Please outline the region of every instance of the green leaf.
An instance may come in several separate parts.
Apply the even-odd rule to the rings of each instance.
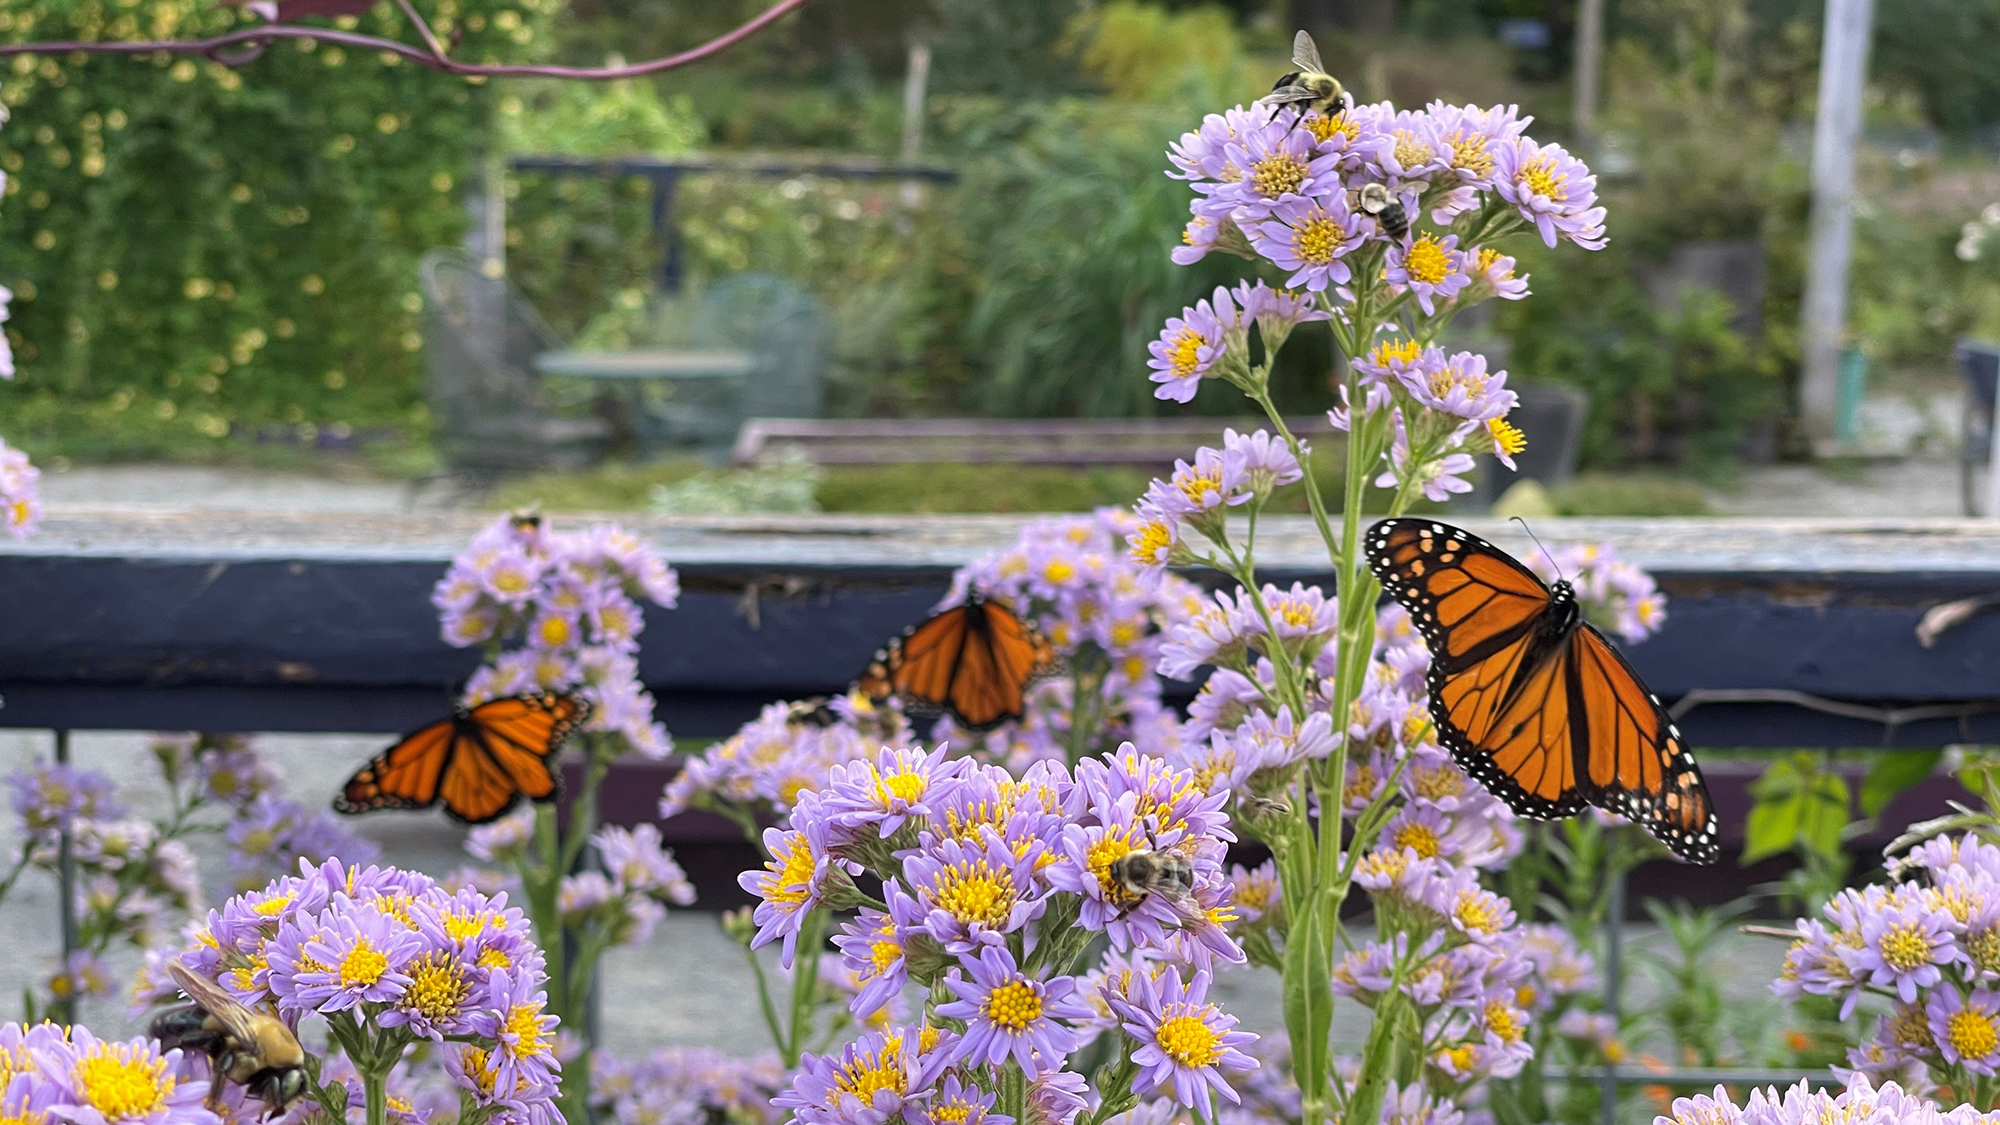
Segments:
[[[1790,850],[1798,836],[1801,810],[1795,793],[1787,793],[1782,799],[1769,800],[1760,798],[1752,807],[1745,824],[1745,844],[1740,863],[1747,866]]]
[[[1408,1021],[1401,1010],[1408,1005],[1400,991],[1391,990],[1378,1001],[1366,1045],[1359,1079],[1349,1099],[1342,1120],[1348,1122],[1374,1122],[1379,1120],[1386,1089],[1395,1072],[1399,1042],[1409,1032]]]
[[[1860,798],[1863,815],[1872,818],[1878,816],[1896,796],[1927,778],[1933,773],[1943,754],[1942,748],[1882,751],[1876,757],[1862,784]]]
[[[1303,1097],[1321,1103],[1325,1102],[1329,1069],[1329,1037],[1333,999],[1327,953],[1321,935],[1319,897],[1315,894],[1294,914],[1287,938],[1282,982],[1282,1001],[1287,1032],[1294,1052],[1294,1073]]]
[[[1801,796],[1801,805],[1798,844],[1825,858],[1836,859],[1841,853],[1841,833],[1851,818],[1852,802],[1850,786],[1843,776],[1829,771],[1818,774],[1811,779],[1811,785]]]

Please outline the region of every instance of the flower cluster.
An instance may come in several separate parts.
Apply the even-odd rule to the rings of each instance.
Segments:
[[[2000,1072],[2000,849],[1973,835],[1931,838],[1897,865],[1902,882],[1845,889],[1825,906],[1821,919],[1802,919],[1773,991],[1790,1000],[1809,993],[1838,1000],[1843,1020],[1868,996],[1880,997],[1886,1009],[1875,1022],[1874,1035],[1849,1053],[1849,1064],[1876,1077],[1908,1077],[1913,1071],[1965,1091],[1972,1088],[1969,1078],[1984,1079]]]
[[[310,1015],[327,1019],[354,1067],[385,1075],[412,1044],[427,1040],[442,1057],[446,1071],[469,1105],[486,1113],[488,1121],[552,1125],[561,1120],[553,1105],[561,1068],[555,1053],[555,1019],[545,1012],[543,955],[529,936],[527,921],[505,898],[467,889],[449,892],[428,876],[389,867],[345,867],[336,860],[317,867],[302,862],[298,873],[229,900],[192,931],[192,940],[177,953],[155,952],[140,985],[166,1000],[172,988],[158,962],[169,955],[220,985],[246,1006],[269,1006],[291,1023]]]
[[[833,765],[859,759],[881,745],[904,745],[908,735],[900,712],[893,707],[878,707],[862,695],[836,697],[823,708],[774,702],[731,737],[688,759],[680,773],[668,784],[661,805],[661,817],[670,817],[695,807],[749,817],[751,823],[764,823],[788,813],[801,792],[820,787]]]
[[[1652,577],[1639,567],[1618,557],[1610,544],[1582,544],[1537,551],[1526,561],[1546,582],[1564,578],[1572,584],[1587,619],[1635,644],[1658,631],[1665,621],[1665,600]]]
[[[800,937],[824,908],[861,907],[833,938],[845,971],[857,983],[849,1008],[866,1022],[913,984],[930,990],[921,1022],[880,1026],[836,1055],[806,1056],[790,1092],[776,1102],[810,1125],[880,1121],[908,1109],[906,1120],[1072,1120],[1084,1105],[1082,1076],[1066,1069],[1069,1055],[1104,1030],[1123,1037],[1122,1078],[1098,1091],[1107,1098],[1161,1094],[1206,1115],[1211,1093],[1234,1102],[1226,1075],[1256,1066],[1240,1049],[1252,1039],[1206,997],[1214,969],[1244,959],[1231,935],[1233,882],[1221,867],[1229,833],[1222,795],[1204,793],[1192,775],[1126,745],[1109,757],[1084,759],[1072,772],[1057,760],[1038,761],[1018,779],[1002,768],[919,749],[882,748],[873,758],[834,768],[823,790],[801,794],[785,826],[765,832],[769,863],[740,880],[759,900],[752,946],[783,942],[785,963],[819,953]],[[1078,975],[1098,934],[1127,971]],[[995,1105],[1002,1070],[1021,1076],[1027,1104]],[[882,880],[882,898],[867,898],[853,880],[864,871]]]
[[[932,732],[934,738],[975,747],[1018,772],[1042,758],[1077,760],[1128,740],[1152,754],[1173,741],[1174,716],[1161,703],[1155,665],[1166,632],[1190,615],[1199,593],[1190,582],[1139,563],[1126,549],[1126,539],[1138,530],[1131,513],[1106,507],[1086,516],[1047,517],[1029,522],[1010,547],[959,570],[946,604],[956,604],[974,592],[1005,605],[1035,625],[1052,645],[1068,673],[1034,686],[1025,720],[980,737],[946,722]]]
[[[1874,1080],[1859,1070],[1848,1075],[1843,1087],[1834,1092],[1813,1089],[1805,1080],[1781,1093],[1774,1087],[1753,1089],[1740,1106],[1727,1089],[1718,1085],[1711,1094],[1674,1099],[1668,1113],[1655,1118],[1655,1125],[1805,1125],[1816,1122],[1865,1122],[1871,1125],[1988,1125],[1995,1116],[1968,1103],[1949,1110],[1894,1081]]]
[[[162,1051],[157,1042],[143,1037],[120,1042],[100,1039],[85,1028],[42,1023],[31,1026],[0,1024],[0,1077],[5,1079],[4,1094],[0,1094],[0,1113],[25,1125],[51,1125],[56,1121],[88,1125],[221,1125],[223,1119],[203,1104],[208,1085],[206,1056],[176,1050]]]
[[[678,601],[678,578],[651,546],[615,525],[601,524],[575,534],[553,532],[538,515],[506,516],[478,535],[432,591],[445,640],[455,646],[487,645],[488,661],[468,682],[464,696],[469,705],[498,697],[542,691],[574,692],[592,705],[586,730],[616,733],[634,751],[656,760],[671,752],[671,739],[653,717],[653,701],[638,678],[638,638],[644,626],[639,597],[670,608]]]
[[[594,1070],[592,1101],[599,1118],[622,1125],[779,1125],[784,1116],[771,1103],[788,1086],[788,1075],[775,1055],[768,1054],[752,1059],[733,1058],[712,1050],[675,1049],[656,1052],[644,1059],[627,1063],[601,1055]]]
[[[667,903],[683,907],[694,902],[695,890],[654,824],[643,823],[634,827],[604,826],[588,838],[602,869],[575,871],[561,876],[556,900],[563,927],[586,935],[597,946],[612,947],[644,943],[664,916]],[[473,829],[468,835],[466,849],[476,858],[518,869],[527,859],[535,825],[534,811],[524,809],[492,824]],[[518,891],[522,883],[518,875],[502,871],[471,870],[452,878],[451,884],[491,891]]]

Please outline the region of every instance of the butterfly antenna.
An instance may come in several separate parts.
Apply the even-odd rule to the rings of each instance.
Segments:
[[[1559,580],[1566,580],[1566,576],[1562,572],[1559,564],[1551,552],[1544,546],[1523,517],[1519,516],[1513,516],[1510,521],[1518,523],[1536,544],[1537,548],[1550,563],[1551,567],[1556,571]]]

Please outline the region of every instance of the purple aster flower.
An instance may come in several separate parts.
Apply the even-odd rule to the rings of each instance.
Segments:
[[[465,1034],[471,1030],[470,1016],[475,1004],[487,999],[482,985],[490,973],[465,959],[452,944],[433,944],[408,962],[403,971],[412,980],[394,1006],[377,1017],[376,1022],[383,1027],[407,1026],[412,1033],[441,1043],[445,1035]]]
[[[52,1100],[51,1114],[76,1125],[218,1125],[219,1119],[203,1105],[207,1085],[179,1080],[181,1051],[159,1052],[156,1042],[141,1037],[122,1042],[101,1040],[81,1026],[73,1026],[66,1043],[60,1036],[37,1037],[31,1032],[24,1046],[35,1068],[59,1091]],[[31,1089],[21,1091],[31,1100],[41,1100]],[[11,1083],[7,1092],[11,1100],[17,1089]]]
[[[1154,392],[1157,398],[1185,403],[1192,400],[1202,378],[1212,375],[1219,364],[1225,362],[1232,347],[1240,349],[1245,333],[1244,322],[1227,289],[1218,286],[1211,298],[1198,301],[1195,306],[1184,308],[1182,316],[1168,318],[1159,338],[1149,346],[1151,381],[1161,384]]]
[[[1149,568],[1163,567],[1178,560],[1177,547],[1183,555],[1188,552],[1181,544],[1179,519],[1171,513],[1142,500],[1135,509],[1141,523],[1126,536],[1132,560],[1142,566]]]
[[[995,945],[1042,913],[1047,899],[1037,877],[1043,848],[1035,842],[1018,851],[992,833],[982,833],[976,840],[941,840],[904,860],[904,879],[925,910],[925,930],[954,955],[965,956],[985,945]]]
[[[63,966],[48,980],[48,989],[55,999],[69,1001],[98,998],[110,995],[114,990],[109,967],[103,958],[87,951],[79,950],[68,955]]]
[[[1169,160],[1175,169],[1167,175],[1189,181],[1226,181],[1236,179],[1241,173],[1228,160],[1226,149],[1233,138],[1265,123],[1268,117],[1258,110],[1238,106],[1221,114],[1211,113],[1205,116],[1198,130],[1186,134],[1169,146]]]
[[[43,511],[37,483],[40,473],[30,462],[25,452],[8,446],[0,439],[0,521],[15,538],[25,538],[33,534]],[[11,354],[8,350],[4,332],[0,334],[0,378],[12,378]],[[0,296],[0,320],[4,320],[5,298]]]
[[[1925,1005],[1930,1031],[1938,1051],[1947,1063],[1962,1066],[1973,1075],[1991,1076],[2000,1070],[2000,993],[1979,987],[1963,994],[1955,985],[1945,984],[1932,991]]]
[[[752,947],[757,948],[783,938],[782,964],[790,967],[802,922],[819,903],[829,880],[838,871],[845,875],[844,867],[829,854],[825,819],[817,815],[798,816],[798,812],[810,807],[803,802],[791,820],[805,828],[786,831],[766,828],[763,839],[765,849],[772,857],[761,871],[746,871],[739,876],[739,885],[762,900],[754,913],[758,928]]]
[[[1260,711],[1251,714],[1233,735],[1239,754],[1254,764],[1253,769],[1279,771],[1308,759],[1322,759],[1330,755],[1339,742],[1332,728],[1331,716],[1321,710],[1310,713],[1302,723],[1295,721],[1288,705],[1281,705],[1275,717]]]
[[[242,805],[262,794],[280,787],[283,782],[282,774],[258,752],[245,743],[202,747],[195,755],[194,762],[203,789],[210,798],[231,805]]]
[[[1413,293],[1426,316],[1435,315],[1437,301],[1448,302],[1472,283],[1466,269],[1465,256],[1457,250],[1457,235],[1448,235],[1441,239],[1426,231],[1401,244],[1391,244],[1384,276],[1392,286]]]
[[[1043,1070],[1030,1081],[1027,1092],[1028,1120],[1036,1125],[1071,1125],[1080,1113],[1089,1108],[1089,1086],[1084,1075],[1052,1066]]]
[[[1952,933],[1954,919],[1947,913],[1929,908],[1916,900],[1867,914],[1860,919],[1860,948],[1843,950],[1854,977],[1895,992],[1905,1004],[1916,1001],[1919,990],[1933,986],[1941,980],[1940,967],[1964,958]]]
[[[1604,225],[1605,209],[1596,205],[1596,178],[1587,167],[1559,145],[1538,146],[1524,137],[1495,148],[1494,188],[1503,199],[1514,206],[1522,218],[1536,227],[1546,245],[1553,248],[1561,236],[1588,250],[1602,249],[1606,242]]]
[[[97,772],[69,766],[37,762],[32,768],[9,775],[13,810],[21,818],[25,833],[34,835],[72,828],[77,821],[115,818],[124,815],[124,809],[113,800],[114,786],[109,777]]]
[[[1429,1097],[1422,1082],[1413,1082],[1404,1088],[1391,1080],[1385,1093],[1380,1125],[1461,1125],[1466,1115],[1448,1099]],[[1722,1125],[1719,1121],[1709,1125]]]
[[[929,936],[920,931],[925,918],[921,906],[894,881],[886,881],[883,889],[888,912],[862,908],[857,918],[844,924],[832,941],[842,953],[844,963],[860,985],[849,1008],[856,1017],[866,1019],[900,994],[909,981],[908,958],[910,942],[926,942]]]
[[[1189,715],[1183,734],[1187,740],[1202,740],[1215,731],[1232,729],[1244,720],[1254,708],[1261,704],[1264,694],[1248,677],[1227,669],[1217,669],[1208,678],[1189,706]]]
[[[1420,363],[1400,373],[1400,381],[1422,406],[1459,418],[1480,421],[1502,417],[1518,403],[1518,395],[1505,387],[1505,371],[1488,374],[1486,358],[1475,353],[1461,352],[1445,357],[1439,349],[1428,349]]]
[[[1309,661],[1330,638],[1337,625],[1337,601],[1327,598],[1317,586],[1309,587],[1296,581],[1291,589],[1284,590],[1268,584],[1263,587],[1261,595],[1277,639],[1287,652],[1296,653],[1300,659]]]
[[[1254,1070],[1259,1064],[1239,1049],[1257,1039],[1256,1035],[1233,1030],[1237,1021],[1206,1001],[1209,973],[1198,970],[1185,985],[1178,970],[1169,966],[1156,976],[1139,976],[1128,998],[1113,1002],[1127,1034],[1140,1044],[1131,1057],[1142,1068],[1133,1088],[1141,1094],[1168,1087],[1180,1103],[1208,1117],[1210,1088],[1232,1103],[1241,1101],[1220,1072]]]
[[[510,862],[525,851],[533,839],[535,829],[533,808],[524,807],[507,817],[470,829],[467,834],[466,851],[474,857],[491,862]]]
[[[1303,480],[1303,469],[1285,442],[1262,429],[1244,436],[1231,429],[1225,429],[1223,456],[1224,462],[1235,461],[1235,475],[1257,496],[1267,495],[1274,488]]]
[[[1482,247],[1472,251],[1465,268],[1473,283],[1466,297],[1468,302],[1493,298],[1520,300],[1529,295],[1527,277],[1515,275],[1516,260],[1494,249]]]
[[[1412,451],[1407,428],[1399,411],[1395,421],[1395,435],[1389,455],[1390,468],[1376,478],[1375,485],[1382,488],[1401,488],[1407,483],[1415,485],[1426,498],[1439,503],[1446,501],[1452,494],[1470,492],[1474,486],[1461,477],[1477,468],[1473,457],[1456,451],[1418,462]],[[1476,423],[1468,423],[1460,429],[1467,434]],[[1457,443],[1460,435],[1454,435],[1451,445]]]
[[[362,1003],[394,1003],[411,983],[404,969],[424,944],[419,936],[384,913],[339,900],[317,922],[315,935],[304,941],[299,951],[314,967],[292,974],[298,990],[292,1000],[298,1007],[328,1013],[343,1011]]]
[[[1012,1125],[1014,1118],[990,1112],[997,1098],[996,1094],[984,1092],[976,1084],[962,1081],[957,1072],[948,1072],[929,1098],[912,1106],[915,1115],[905,1116],[910,1125]]]
[[[592,837],[592,843],[599,851],[602,862],[623,890],[645,894],[684,906],[694,902],[694,888],[669,849],[663,848],[660,829],[650,822],[630,828],[606,826]]]
[[[1341,189],[1338,156],[1317,153],[1318,140],[1308,131],[1293,128],[1288,115],[1242,128],[1223,149],[1226,161],[1242,172],[1239,178],[1216,185],[1196,184],[1196,190],[1208,194],[1218,205],[1226,203],[1238,213],[1253,219],[1269,214],[1274,207],[1294,197],[1336,193]]]
[[[839,1056],[803,1054],[791,1088],[772,1100],[773,1107],[790,1111],[799,1125],[883,1125],[900,1119],[907,1108],[926,1100],[948,1060],[943,1051],[919,1051],[919,1032],[900,1027],[870,1032],[848,1044]]]
[[[1253,282],[1241,282],[1231,291],[1244,319],[1253,321],[1257,324],[1267,357],[1279,350],[1297,324],[1329,320],[1331,314],[1320,308],[1313,296],[1289,288],[1273,289],[1259,279]]]
[[[1366,243],[1370,225],[1349,207],[1344,189],[1311,198],[1297,196],[1283,200],[1270,209],[1269,219],[1252,225],[1246,232],[1255,251],[1290,274],[1285,283],[1288,288],[1303,288],[1315,294],[1348,282],[1353,275],[1345,257]]]
[[[1253,924],[1264,920],[1267,915],[1275,917],[1282,908],[1282,888],[1279,881],[1274,860],[1267,860],[1257,868],[1246,868],[1241,865],[1232,865],[1228,872],[1235,908],[1243,923]]]
[[[1204,603],[1200,613],[1170,630],[1170,640],[1159,649],[1157,670],[1163,675],[1177,679],[1188,679],[1200,666],[1211,664],[1223,667],[1242,664],[1248,652],[1247,640],[1261,628],[1246,596],[1239,600],[1226,591],[1215,591],[1212,602]]]
[[[1022,972],[1005,948],[987,946],[975,958],[961,957],[961,964],[971,977],[967,979],[954,970],[943,983],[959,999],[939,1006],[938,1015],[967,1021],[967,1029],[954,1055],[954,1062],[999,1066],[1011,1056],[1027,1074],[1037,1073],[1036,1054],[1058,1062],[1075,1048],[1075,1032],[1057,1019],[1089,1019],[1091,1009],[1071,997],[1077,981],[1065,975],[1046,980]]]
[[[557,1018],[544,1012],[548,1000],[538,981],[526,974],[510,974],[503,971],[492,974],[484,1006],[469,1017],[468,1024],[476,1034],[496,1041],[489,1061],[497,1090],[512,1090],[522,1086],[537,1088],[555,1086],[561,1065],[554,1052]]]
[[[1475,106],[1458,106],[1436,101],[1427,106],[1432,144],[1437,148],[1440,159],[1464,186],[1483,192],[1494,189],[1498,150],[1514,146],[1533,118],[1518,119],[1518,107],[1510,105],[1483,109]]]

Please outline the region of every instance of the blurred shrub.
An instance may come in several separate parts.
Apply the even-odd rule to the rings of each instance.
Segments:
[[[0,79],[0,96],[14,117],[0,137],[0,167],[9,173],[5,208],[0,208],[0,280],[18,296],[9,331],[21,362],[21,378],[0,388],[11,440],[100,456],[212,450],[225,435],[280,423],[304,432],[422,419],[419,386],[422,308],[413,267],[424,249],[459,239],[466,219],[459,202],[491,95],[484,88],[395,60],[308,43],[274,44],[263,57],[236,69],[186,58],[16,57]],[[256,17],[200,0],[12,0],[0,9],[0,39],[194,37],[220,33]],[[463,36],[457,52],[473,59],[520,59],[543,43],[554,0],[449,0],[438,18],[442,33]],[[393,37],[404,20],[385,3],[343,25]]]

